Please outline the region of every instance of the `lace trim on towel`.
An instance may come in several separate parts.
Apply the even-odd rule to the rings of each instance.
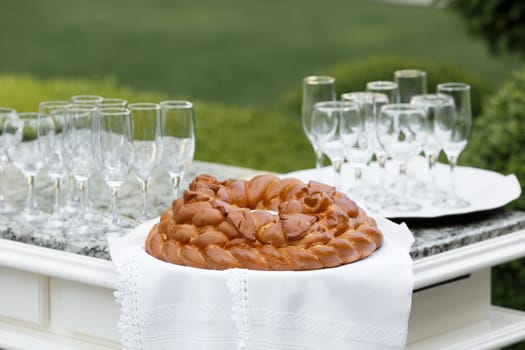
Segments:
[[[239,350],[243,350],[247,348],[249,342],[250,326],[248,310],[248,289],[246,271],[239,269],[233,269],[231,270],[227,270],[227,285],[233,297],[232,318],[236,325],[238,333],[237,345]]]
[[[118,325],[118,329],[121,336],[122,345],[124,350],[141,350],[143,347],[138,310],[138,274],[137,251],[127,257],[122,263],[116,267],[119,273],[116,288],[114,295],[118,304],[120,304],[120,319]]]
[[[406,340],[407,332],[394,329],[388,329],[376,327],[321,318],[304,314],[285,312],[279,312],[271,310],[259,308],[259,309],[249,309],[249,320],[253,326],[260,326],[281,329],[289,329],[308,332],[308,333],[317,334],[327,337],[341,338],[364,343],[375,344],[398,347],[404,347]]]

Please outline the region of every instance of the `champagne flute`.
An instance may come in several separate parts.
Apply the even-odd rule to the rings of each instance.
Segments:
[[[345,157],[345,153],[341,133],[341,128],[343,124],[343,120],[353,120],[359,113],[358,106],[352,103],[341,101],[324,101],[315,104],[312,119],[311,129],[317,143],[323,152],[329,157],[334,169],[334,185],[338,190],[342,190],[342,181],[341,170]]]
[[[50,133],[52,127],[47,118],[43,118],[39,113],[31,112],[19,114],[17,119],[9,119],[5,122],[3,134],[7,155],[9,159],[23,174],[26,178],[28,189],[28,194],[23,212],[14,218],[21,223],[27,222],[38,224],[42,223],[47,219],[48,215],[39,210],[35,194],[34,181],[37,174],[44,165],[45,155],[46,150],[41,148],[42,144],[38,142],[38,136]]]
[[[172,181],[173,192],[176,199],[179,195],[180,185],[183,179],[184,175],[193,159],[195,149],[194,112],[193,103],[189,101],[175,100],[168,100],[160,102],[161,110],[161,119],[162,139],[163,149],[162,164],[164,168],[168,173]]]
[[[97,109],[97,117],[98,121],[94,124],[94,137],[93,144],[95,147],[95,159],[98,169],[106,182],[111,189],[111,197],[110,216],[108,222],[108,230],[113,233],[123,234],[122,228],[131,228],[133,224],[130,220],[122,218],[118,215],[117,202],[118,190],[131,171],[134,160],[134,153],[130,110],[126,108],[109,107]]]
[[[426,72],[421,70],[413,69],[405,69],[401,70],[398,70],[394,72],[395,81],[398,85],[399,91],[399,103],[410,103],[412,97],[416,95],[421,95],[427,93],[427,89]]]
[[[376,134],[376,146],[374,151],[379,168],[379,185],[371,196],[367,196],[367,202],[380,205],[393,202],[393,198],[388,188],[386,181],[386,165],[388,158],[388,156],[383,146],[377,137],[377,131]],[[392,81],[371,81],[366,84],[366,90],[369,92],[375,93],[374,98],[374,107],[376,122],[377,122],[380,109],[382,105],[398,103],[399,97],[399,88],[397,83]]]
[[[354,174],[355,186],[348,191],[362,202],[369,190],[363,185],[362,174],[364,169],[370,160],[374,151],[376,142],[375,125],[375,117],[374,102],[377,98],[374,93],[366,92],[350,92],[341,95],[342,101],[356,104],[359,109],[358,115],[350,114],[350,118],[342,120],[341,135],[345,152],[346,160],[354,166]],[[381,95],[385,100],[387,96]]]
[[[86,190],[88,180],[95,168],[95,152],[93,140],[92,126],[96,117],[96,107],[92,105],[73,104],[68,107],[67,112],[67,120],[65,127],[63,145],[63,155],[66,166],[73,177],[78,187],[79,203],[77,214],[77,220],[74,221],[75,229],[75,233],[79,234],[98,233],[102,232],[103,228],[100,224],[100,220],[90,220],[86,214],[88,197]]]
[[[40,117],[48,118],[52,123],[51,133],[45,136],[45,140],[48,145],[48,151],[45,164],[48,174],[53,181],[54,195],[54,201],[53,212],[46,225],[50,227],[63,227],[65,223],[61,203],[61,183],[67,172],[63,157],[63,133],[65,129],[67,114],[67,109],[70,105],[70,101],[45,101],[40,103],[39,108]],[[38,139],[41,144],[44,140],[44,135],[40,135]]]
[[[459,82],[452,82],[437,85],[437,92],[451,97],[454,102],[454,108],[449,108],[438,115],[436,115],[435,124],[435,129],[436,135],[440,142],[443,150],[447,157],[450,165],[450,184],[447,196],[433,203],[436,207],[454,209],[467,207],[471,204],[466,200],[461,198],[457,195],[455,185],[455,169],[459,155],[463,150],[466,147],[471,128],[472,121],[470,97],[470,85]]]
[[[8,204],[5,198],[2,187],[2,183],[1,179],[5,165],[8,163],[8,158],[6,152],[6,147],[5,136],[1,136],[0,139],[0,214],[9,215],[7,214],[12,214],[16,211],[12,206]],[[17,111],[11,108],[0,107],[0,135],[2,135],[6,122],[13,119],[17,119]]]
[[[407,165],[421,150],[425,131],[424,126],[425,113],[423,109],[406,104],[389,104],[381,107],[378,117],[378,136],[385,149],[390,156],[399,163],[399,171],[401,186],[401,191],[399,195],[393,203],[387,203],[383,205],[383,209],[399,212],[409,212],[421,210],[421,205],[410,200],[407,195]]]
[[[155,103],[133,103],[128,106],[131,114],[132,129],[133,135],[133,144],[135,155],[135,160],[133,163],[133,169],[136,176],[141,185],[143,197],[143,206],[141,216],[139,221],[143,222],[151,218],[147,210],[148,186],[152,170],[161,163],[163,145],[162,147],[160,120],[160,105]]]
[[[454,108],[454,101],[450,96],[442,94],[425,94],[423,95],[416,95],[412,97],[411,104],[425,110],[426,114],[425,123],[426,135],[423,145],[423,152],[427,160],[428,174],[426,181],[426,185],[421,189],[414,191],[414,196],[419,198],[435,200],[443,195],[443,192],[435,186],[436,181],[435,172],[435,165],[437,162],[439,154],[441,150],[441,145],[436,136],[435,129],[436,118],[440,118],[443,113],[447,113]]]
[[[323,152],[318,144],[312,131],[312,123],[314,106],[317,102],[326,101],[333,101],[336,99],[335,88],[335,78],[327,76],[308,76],[303,79],[303,93],[301,115],[303,129],[314,150],[316,161],[316,167],[320,178],[321,176],[321,169],[323,165]]]
[[[102,96],[91,94],[83,94],[81,95],[75,95],[70,97],[71,104],[80,104],[78,105],[97,107],[103,103],[104,99]],[[70,185],[69,190],[69,194],[67,198],[65,209],[69,212],[75,212],[79,205],[78,186],[75,182],[73,174],[69,174]],[[97,213],[93,210],[93,206],[89,198],[89,182],[86,181],[84,185],[84,193],[86,200],[86,215],[89,214],[91,221],[95,221],[99,219]]]

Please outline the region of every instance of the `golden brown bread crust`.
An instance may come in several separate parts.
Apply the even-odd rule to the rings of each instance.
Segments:
[[[159,224],[154,225],[146,239],[145,248],[149,254],[161,260],[180,265],[208,269],[224,270],[230,268],[245,268],[259,270],[309,270],[332,267],[354,262],[370,255],[381,246],[383,237],[375,221],[344,194],[327,185],[312,181],[307,184],[295,178],[280,179],[273,175],[260,175],[248,181],[238,180],[228,180],[220,182],[213,176],[204,174],[196,177],[181,198],[174,200],[172,206],[161,215]]]

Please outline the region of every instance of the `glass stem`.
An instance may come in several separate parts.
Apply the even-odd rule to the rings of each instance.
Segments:
[[[448,159],[450,166],[450,176],[449,195],[455,197],[456,197],[456,187],[455,170],[457,163],[458,157],[456,156],[449,156]]]
[[[336,190],[341,191],[342,189],[342,175],[341,173],[343,160],[335,160],[334,159],[333,164],[335,175],[334,184],[336,188]]]
[[[385,184],[386,178],[386,162],[387,158],[386,155],[379,155],[377,158],[378,163],[380,168],[379,175],[379,185],[381,189],[385,189],[386,187],[386,182]]]
[[[26,200],[24,211],[28,214],[32,214],[33,212],[37,210],[37,205],[34,186],[34,182],[35,176],[29,176],[25,179],[27,180],[28,190],[28,194]]]
[[[404,163],[400,163],[399,168],[399,172],[401,184],[401,197],[403,201],[406,201],[407,197],[407,165]]]
[[[147,219],[149,217],[147,208],[148,198],[148,180],[141,180],[141,188],[143,196],[143,204],[142,217],[143,219]]]
[[[61,179],[59,178],[55,178],[54,181],[53,185],[54,189],[54,201],[53,214],[56,215],[60,215],[61,213]]]
[[[320,177],[321,175],[321,170],[323,166],[324,162],[324,154],[320,148],[319,147],[315,147],[314,149],[316,160],[316,168],[319,175]]]
[[[172,187],[175,199],[179,197],[180,186],[180,183],[182,178],[182,174],[175,174],[177,175],[172,175]]]
[[[437,156],[435,153],[431,153],[427,156],[428,166],[429,176],[429,180],[430,184],[434,184],[435,182],[435,165],[437,161]]]
[[[79,200],[79,207],[78,216],[81,222],[85,220],[86,204],[86,200],[87,198],[85,188],[86,190],[86,182],[87,181],[84,180],[80,181],[76,181],[78,182]]]
[[[3,188],[2,181],[2,177],[4,169],[1,166],[0,169],[0,204],[4,202],[5,200]]]
[[[118,225],[119,221],[117,206],[117,201],[118,187],[116,186],[112,186],[111,189],[111,204],[110,209],[111,221],[109,221],[113,224]]]

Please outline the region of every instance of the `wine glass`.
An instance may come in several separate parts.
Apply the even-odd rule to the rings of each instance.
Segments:
[[[67,109],[70,105],[70,101],[44,101],[39,104],[39,109],[40,117],[49,118],[52,126],[48,131],[52,131],[46,135],[40,135],[38,139],[40,143],[46,142],[48,149],[46,156],[46,164],[47,172],[53,181],[54,195],[54,201],[53,212],[45,226],[54,227],[63,227],[65,223],[61,203],[61,184],[63,179],[67,172],[63,157],[63,135],[65,128],[67,113]]]
[[[413,69],[405,69],[401,70],[398,70],[394,72],[395,81],[398,85],[399,91],[399,103],[410,103],[412,97],[416,95],[421,95],[427,93],[427,89],[426,72],[421,70]]]
[[[323,165],[323,153],[320,147],[317,143],[314,135],[312,131],[312,122],[314,106],[317,102],[326,101],[333,101],[336,99],[335,88],[335,78],[327,76],[308,76],[303,79],[303,91],[301,115],[303,129],[314,150],[316,161],[316,168],[320,178],[321,174],[321,169]]]
[[[450,185],[447,196],[432,203],[437,207],[454,209],[467,207],[471,204],[466,200],[461,198],[457,195],[455,187],[455,169],[459,155],[463,150],[466,147],[471,128],[472,121],[470,97],[470,85],[459,82],[452,82],[437,85],[437,92],[451,97],[454,102],[454,108],[449,108],[436,115],[435,122],[435,132],[443,150],[447,157],[450,165]]]
[[[378,137],[388,154],[399,163],[399,171],[401,186],[401,192],[394,202],[384,204],[382,209],[400,212],[408,212],[420,210],[423,206],[410,200],[407,195],[407,165],[421,151],[425,128],[425,113],[423,109],[406,104],[388,104],[381,107],[378,117],[377,128]]]
[[[3,135],[6,148],[6,152],[9,159],[23,174],[27,180],[28,192],[24,209],[22,213],[14,218],[21,223],[27,222],[38,224],[42,223],[47,219],[48,215],[39,210],[35,195],[34,182],[36,176],[44,164],[47,150],[42,148],[43,144],[38,142],[38,137],[53,132],[50,130],[52,126],[47,118],[35,112],[30,112],[26,113],[20,113],[17,118],[7,119],[4,125]]]
[[[454,107],[454,101],[450,96],[442,94],[425,94],[423,95],[416,95],[412,97],[411,104],[425,110],[426,114],[425,123],[425,127],[426,131],[423,146],[423,152],[426,158],[428,166],[428,175],[426,181],[426,185],[421,189],[414,191],[413,196],[421,198],[434,200],[443,195],[443,192],[435,186],[436,181],[435,172],[435,165],[438,159],[439,154],[441,150],[441,145],[435,133],[435,124],[436,118],[439,118],[441,114],[450,112]]]
[[[1,180],[3,172],[5,166],[8,162],[8,158],[6,152],[6,145],[4,140],[5,136],[1,136],[0,139],[0,214],[6,215],[15,213],[15,209],[10,205],[9,205],[5,199],[2,187],[2,182]],[[0,135],[2,135],[4,129],[5,123],[9,120],[17,118],[17,111],[11,108],[0,107]]]
[[[117,195],[120,187],[131,171],[135,159],[134,154],[131,117],[130,110],[126,108],[109,107],[97,109],[97,117],[98,121],[94,124],[94,139],[93,144],[95,148],[95,159],[98,169],[111,190],[111,197],[110,216],[108,222],[108,230],[113,233],[117,233],[121,234],[123,228],[130,228],[134,225],[131,220],[122,218],[118,215],[117,202]]]
[[[349,119],[342,119],[341,128],[341,136],[345,152],[346,160],[354,166],[354,175],[355,183],[354,187],[349,189],[350,193],[361,202],[368,193],[368,189],[363,185],[362,174],[364,169],[370,160],[374,151],[376,142],[374,100],[376,94],[368,92],[350,92],[341,95],[342,101],[356,104],[359,109],[359,114],[348,114]],[[386,96],[382,95],[385,100]]]
[[[316,141],[323,153],[327,155],[333,165],[335,177],[334,184],[338,190],[342,190],[342,183],[341,168],[345,158],[345,152],[342,139],[341,128],[343,124],[343,120],[347,120],[349,125],[351,120],[358,118],[359,110],[357,105],[352,103],[341,101],[324,101],[315,104],[312,117],[311,130]]]
[[[76,234],[98,233],[102,232],[103,228],[99,221],[94,218],[89,219],[86,213],[87,209],[88,195],[86,191],[88,180],[95,168],[95,151],[93,139],[92,126],[96,117],[96,107],[92,105],[73,104],[68,107],[67,112],[67,121],[65,125],[63,144],[63,155],[65,164],[78,186],[79,202],[77,214],[77,218],[74,222],[75,230]]]
[[[176,199],[179,195],[180,185],[183,179],[184,175],[193,159],[195,147],[194,114],[193,103],[189,101],[175,100],[169,100],[160,102],[161,110],[161,122],[163,150],[162,163],[163,166],[170,176],[173,186],[173,191]]]
[[[141,185],[143,196],[143,206],[141,216],[139,220],[143,222],[151,218],[147,209],[147,192],[152,170],[160,164],[163,146],[161,136],[160,109],[160,105],[155,103],[133,103],[128,106],[131,116],[133,139],[133,144],[135,155],[135,160],[133,163],[133,169],[136,176]]]

